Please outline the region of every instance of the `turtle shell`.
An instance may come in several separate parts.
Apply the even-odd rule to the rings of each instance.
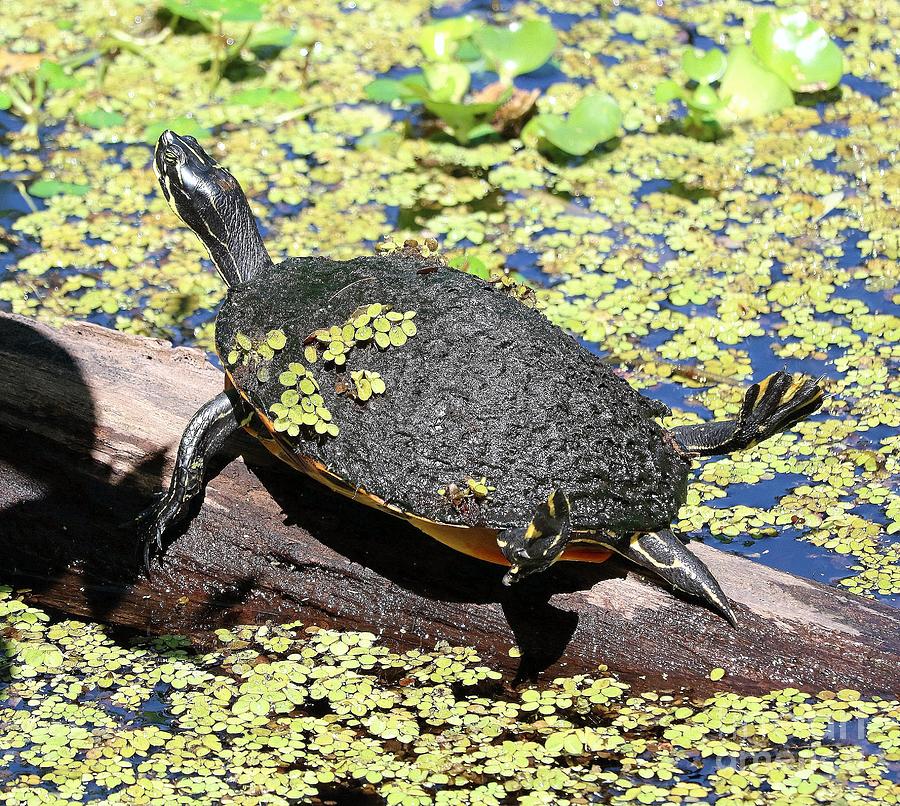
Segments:
[[[689,463],[654,418],[669,411],[663,404],[644,398],[566,333],[504,291],[433,259],[403,251],[340,262],[323,257],[292,258],[231,289],[216,322],[216,346],[233,383],[274,433],[282,453],[322,467],[351,488],[376,496],[393,509],[441,523],[502,528],[527,524],[539,502],[558,486],[571,498],[574,528],[580,531],[650,531],[670,525],[685,498]]]

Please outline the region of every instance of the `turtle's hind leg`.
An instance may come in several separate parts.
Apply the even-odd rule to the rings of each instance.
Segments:
[[[777,372],[762,381],[751,386],[746,393],[737,419],[677,427],[671,432],[678,444],[687,451],[702,456],[720,455],[749,448],[788,428],[819,410],[825,397],[818,380],[792,376],[785,372]]]
[[[503,579],[503,584],[508,586],[525,576],[547,569],[560,557],[569,542],[570,534],[570,507],[568,499],[562,491],[557,489],[552,492],[547,500],[538,506],[528,526],[506,530],[497,535],[497,542],[503,554],[512,566]]]
[[[223,392],[202,406],[191,419],[182,436],[168,489],[157,496],[155,503],[138,516],[134,523],[138,528],[144,556],[144,563],[149,573],[149,564],[152,554],[163,550],[162,538],[166,530],[184,518],[192,502],[203,487],[204,477],[210,460],[221,449],[228,437],[242,429],[243,407],[234,392]]]
[[[715,578],[703,562],[686,547],[671,530],[665,529],[658,532],[633,534],[602,541],[607,546],[636,564],[651,571],[674,588],[699,600],[728,620],[732,626],[737,626],[737,621],[729,602]]]

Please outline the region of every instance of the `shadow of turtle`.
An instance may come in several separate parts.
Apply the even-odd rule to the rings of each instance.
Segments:
[[[430,537],[403,520],[351,500],[290,469],[256,465],[251,469],[285,514],[286,524],[302,528],[318,541],[348,559],[367,568],[405,590],[430,600],[500,606],[521,655],[515,680],[532,679],[559,660],[578,628],[578,614],[550,602],[554,596],[588,590],[600,580],[623,576],[625,571],[615,563],[598,564],[561,562],[510,587],[502,586],[503,567],[464,555]],[[509,636],[497,635],[497,644],[509,643]],[[289,562],[291,558],[287,548],[279,558]]]
[[[0,318],[0,393],[5,411],[0,426],[0,551],[5,560],[0,571],[0,580],[40,591],[53,590],[64,576],[79,576],[92,620],[104,621],[140,573],[132,538],[119,528],[119,523],[146,500],[147,488],[159,486],[165,454],[154,450],[131,471],[114,478],[108,467],[95,459],[97,419],[94,400],[75,358],[23,318],[4,316]],[[65,407],[50,403],[64,398]]]

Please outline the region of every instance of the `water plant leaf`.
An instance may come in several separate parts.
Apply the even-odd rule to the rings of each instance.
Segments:
[[[682,55],[681,63],[683,69],[690,79],[701,84],[709,84],[720,79],[726,70],[727,62],[725,55],[722,51],[714,48],[706,51],[699,48],[688,48]]]
[[[144,130],[143,134],[145,141],[154,145],[164,130],[170,129],[177,132],[181,135],[189,135],[199,139],[206,138],[210,134],[209,130],[200,125],[195,119],[184,116],[178,117],[156,122],[148,125]]]
[[[121,125],[126,121],[125,116],[117,112],[97,108],[92,110],[89,110],[77,113],[76,117],[79,122],[92,128],[101,129]]]
[[[609,95],[592,93],[582,98],[565,118],[559,115],[549,114],[537,116],[535,126],[541,137],[563,151],[572,155],[581,156],[588,153],[601,143],[615,136],[622,122],[622,112],[616,101]]]
[[[247,47],[252,50],[260,48],[274,48],[283,49],[289,46],[295,39],[296,33],[289,28],[281,26],[275,26],[261,31],[255,32],[247,42]],[[306,40],[301,38],[301,42]]]
[[[62,90],[76,88],[84,85],[85,81],[67,73],[61,65],[48,59],[43,59],[38,69],[38,73],[47,83],[50,88],[56,90]]]
[[[701,84],[695,88],[690,98],[689,102],[691,106],[704,112],[712,111],[720,105],[720,99],[715,89],[708,84]]]
[[[473,39],[488,62],[504,82],[509,82],[516,76],[534,71],[547,62],[557,45],[556,32],[548,22],[538,19],[534,19],[516,23],[503,27],[486,25],[474,32]]]
[[[258,87],[237,92],[228,99],[227,104],[257,108],[269,105],[285,108],[295,108],[302,105],[303,97],[297,91],[285,89],[274,89],[267,87]]]
[[[415,103],[420,102],[429,94],[424,74],[416,73],[402,79],[378,78],[367,84],[364,91],[369,99],[378,102],[389,102],[395,100],[399,100],[406,103]]]
[[[12,104],[12,98],[6,93],[0,90],[0,110],[4,110],[10,108]]]
[[[802,8],[775,12],[766,12],[759,17],[751,33],[752,48],[764,66],[776,74],[793,90],[799,92],[810,92],[829,89],[839,84],[843,71],[843,58],[840,48],[831,39],[825,29]]]
[[[671,79],[666,79],[657,85],[654,94],[655,100],[660,103],[667,103],[673,100],[685,98],[686,93],[683,87],[675,81]]]
[[[419,34],[418,44],[428,60],[435,62],[449,60],[454,57],[461,41],[470,36],[479,24],[477,20],[470,15],[446,19],[442,21],[424,26]]]
[[[444,62],[440,62],[424,66],[423,73],[430,91],[430,98],[435,101],[457,103],[461,101],[469,87],[471,75],[468,69],[461,64]]]
[[[445,122],[450,128],[455,138],[464,145],[474,136],[481,136],[474,130],[482,121],[480,120],[493,114],[509,98],[509,91],[499,101],[491,103],[478,103],[470,104],[435,101],[429,98],[423,101],[424,105],[430,112]]]
[[[720,83],[719,94],[723,104],[716,115],[717,120],[724,125],[746,120],[772,113],[793,105],[794,98],[789,86],[778,76],[761,65],[749,46],[738,46],[729,53],[728,65]]]
[[[83,196],[89,191],[90,187],[85,185],[54,180],[40,180],[28,186],[28,191],[29,195],[39,198],[46,198],[57,195],[66,195]]]

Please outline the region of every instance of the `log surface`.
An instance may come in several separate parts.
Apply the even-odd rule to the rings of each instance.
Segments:
[[[56,330],[23,318],[0,314],[0,582],[27,586],[29,601],[68,614],[153,633],[180,632],[196,636],[223,625],[297,619],[323,627],[373,631],[394,649],[433,648],[438,641],[476,646],[484,662],[517,679],[595,672],[602,663],[639,689],[684,689],[700,695],[722,688],[750,694],[787,686],[812,691],[854,688],[868,695],[897,696],[900,691],[900,614],[893,608],[702,545],[691,547],[708,564],[734,605],[741,626],[736,630],[700,607],[673,596],[657,582],[611,561],[599,567],[565,562],[508,590],[500,584],[502,569],[457,554],[404,523],[346,499],[279,464],[249,438],[236,439],[208,487],[199,515],[172,543],[163,562],[149,580],[143,572],[132,529],[121,525],[136,515],[165,484],[181,432],[195,409],[222,389],[222,374],[199,352],[80,323]],[[716,684],[707,677],[714,667],[726,669],[726,679]]]

